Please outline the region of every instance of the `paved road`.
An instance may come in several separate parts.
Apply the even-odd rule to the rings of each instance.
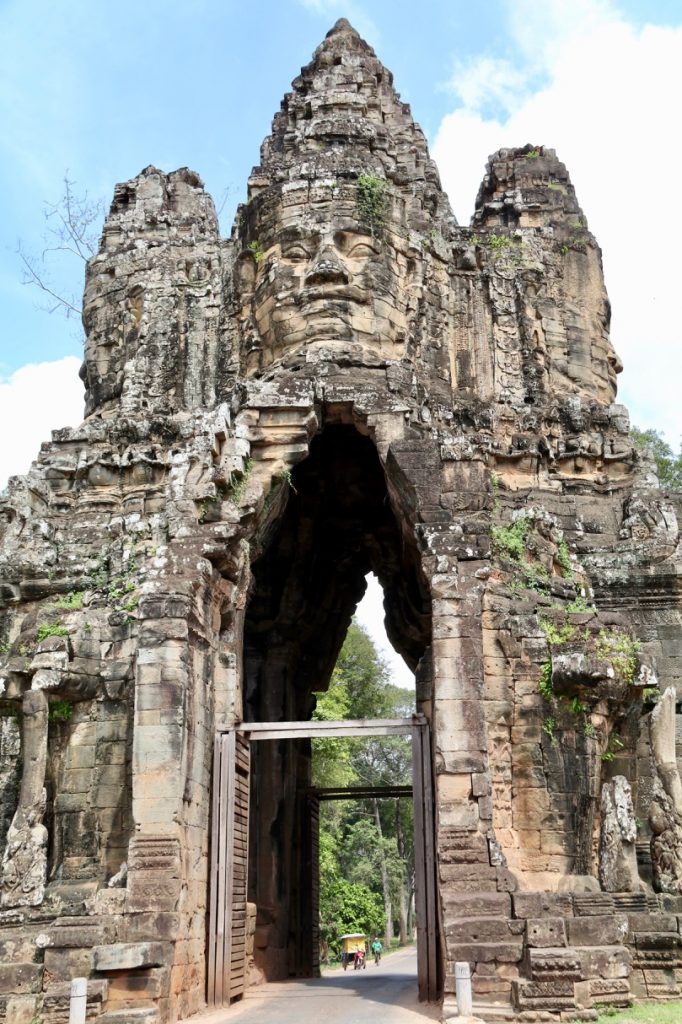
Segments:
[[[325,972],[323,978],[269,984],[249,990],[243,999],[227,1010],[195,1018],[198,1024],[261,1024],[425,1024],[438,1019],[437,1008],[420,1004],[417,999],[416,950],[408,949],[384,957],[378,966],[371,960],[363,971],[337,969]]]

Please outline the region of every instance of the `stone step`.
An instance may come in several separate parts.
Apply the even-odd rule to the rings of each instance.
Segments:
[[[159,1024],[160,1020],[158,1009],[155,1007],[143,1007],[141,1008],[127,1008],[106,1012],[97,1017],[97,1024]]]

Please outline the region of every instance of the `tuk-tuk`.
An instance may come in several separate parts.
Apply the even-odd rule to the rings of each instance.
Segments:
[[[348,964],[352,963],[355,970],[362,969],[366,969],[366,936],[361,933],[351,933],[340,936],[340,940],[342,944],[342,963],[344,971],[347,970]]]

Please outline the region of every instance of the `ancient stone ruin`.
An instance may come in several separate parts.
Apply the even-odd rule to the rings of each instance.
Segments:
[[[475,998],[528,1021],[539,1011],[589,1016],[594,1003],[623,1005],[633,996],[670,997],[682,995],[682,794],[676,688],[681,677],[679,496],[661,491],[649,460],[632,447],[627,411],[615,402],[619,361],[611,345],[600,255],[563,164],[544,146],[501,150],[488,163],[471,228],[456,225],[421,131],[374,53],[346,21],[339,21],[296,80],[276,116],[230,238],[221,240],[213,203],[195,172],[146,169],[116,190],[97,255],[88,264],[84,305],[86,417],[80,428],[58,430],[0,504],[0,1017],[8,1021],[66,1021],[70,978],[88,976],[89,1020],[163,1022],[189,1017],[206,1001],[214,736],[240,723],[305,721],[328,678],[370,570],[383,584],[388,635],[416,676],[416,710],[427,717],[432,748],[438,976],[446,1016],[451,1011],[455,960],[472,963]],[[300,796],[310,784],[310,745],[300,741],[263,744],[253,752],[249,876],[254,962],[269,979],[305,972],[299,955],[306,884],[301,845]]]

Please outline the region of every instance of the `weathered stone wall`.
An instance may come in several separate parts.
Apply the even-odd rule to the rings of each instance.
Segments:
[[[614,402],[618,360],[611,346],[600,256],[563,165],[544,147],[501,151],[490,159],[470,229],[456,226],[423,137],[373,52],[345,22],[339,22],[283,100],[230,239],[220,240],[213,205],[194,172],[149,169],[117,188],[98,254],[88,265],[85,300],[86,419],[79,429],[58,431],[0,504],[0,847],[0,995],[8,1021],[36,1011],[55,1024],[64,1017],[69,977],[88,974],[92,1015],[109,1024],[136,1010],[147,1021],[185,1018],[204,1005],[212,748],[215,729],[258,718],[306,718],[325,684],[369,570],[384,584],[388,634],[417,677],[417,704],[430,721],[435,777],[439,950],[446,996],[454,991],[453,962],[472,961],[477,995],[555,1013],[643,994],[676,994],[682,853],[682,789],[675,761],[674,690],[681,671],[678,498],[664,493],[630,440],[627,412]],[[253,957],[269,978],[293,972],[301,888],[296,801],[309,782],[309,750],[293,747],[257,757],[251,862]],[[659,691],[671,687],[658,713],[650,714]]]

